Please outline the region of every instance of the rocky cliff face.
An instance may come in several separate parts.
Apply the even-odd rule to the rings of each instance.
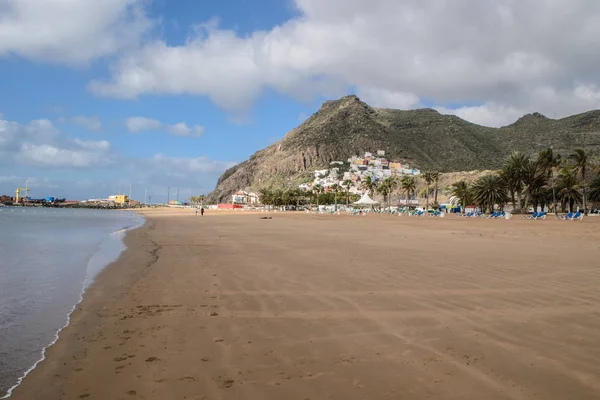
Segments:
[[[489,128],[470,123],[455,116],[443,115],[432,109],[424,109],[404,111],[371,107],[354,96],[347,96],[340,99],[324,103],[319,111],[289,133],[280,141],[256,153],[247,160],[227,170],[219,179],[216,189],[208,196],[212,202],[226,201],[233,192],[242,189],[254,189],[275,184],[286,184],[293,185],[316,169],[326,168],[331,161],[344,161],[351,156],[361,154],[367,151],[385,150],[388,159],[404,161],[421,169],[434,169],[443,172],[498,168],[506,155],[515,150],[533,154],[546,147],[551,147],[564,154],[581,147],[596,151],[600,151],[600,111],[593,111],[558,120],[549,119],[538,113],[526,115],[513,124],[502,128]]]

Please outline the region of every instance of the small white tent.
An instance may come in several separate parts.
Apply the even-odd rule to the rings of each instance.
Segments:
[[[378,204],[378,202],[370,198],[370,197],[367,192],[361,198],[361,199],[356,202],[352,203],[355,205],[373,205]]]

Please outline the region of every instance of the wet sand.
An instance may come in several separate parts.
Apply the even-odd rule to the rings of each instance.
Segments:
[[[258,399],[301,399],[600,399],[600,217],[580,221],[464,220],[452,216],[442,219],[369,215],[364,217],[271,213],[272,220],[259,220],[263,214],[221,213],[195,217],[189,212],[170,212],[148,211],[148,224],[126,236],[127,251],[100,275],[47,357],[13,394],[13,399]]]

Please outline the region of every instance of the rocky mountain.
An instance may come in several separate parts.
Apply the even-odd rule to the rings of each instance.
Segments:
[[[361,154],[367,151],[385,150],[387,159],[402,161],[423,170],[432,169],[443,172],[490,169],[498,168],[507,154],[514,150],[533,155],[543,148],[551,147],[560,153],[568,153],[577,147],[600,152],[600,110],[592,111],[557,120],[548,118],[538,113],[525,115],[513,124],[500,128],[491,128],[473,124],[453,115],[443,115],[432,109],[420,109],[406,111],[371,107],[352,94],[338,100],[325,102],[319,110],[299,126],[290,132],[280,141],[254,154],[247,160],[229,169],[220,177],[216,189],[208,196],[211,201],[226,201],[234,191],[285,183],[294,184],[303,179],[307,179],[315,169],[326,168],[333,161],[344,161],[351,156]]]

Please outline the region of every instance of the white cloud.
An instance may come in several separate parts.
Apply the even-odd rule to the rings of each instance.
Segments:
[[[186,174],[193,173],[209,173],[222,172],[226,169],[235,165],[235,162],[225,162],[212,160],[206,157],[191,158],[179,157],[170,157],[163,154],[156,154],[148,161],[154,166],[166,171],[179,171]]]
[[[168,132],[174,135],[181,136],[193,136],[197,137],[201,136],[204,132],[204,127],[195,124],[192,128],[188,127],[186,123],[180,122],[173,125],[167,127]]]
[[[109,142],[105,140],[97,141],[87,140],[83,140],[76,138],[75,137],[74,142],[82,148],[89,150],[100,150],[105,151],[109,150],[111,146]]]
[[[168,127],[168,131],[172,134],[182,136],[188,136],[191,132],[191,130],[185,123],[181,122]]]
[[[28,125],[21,125],[15,122],[0,120],[0,162],[15,165],[42,167],[75,168],[85,168],[113,164],[116,156],[111,152],[110,143],[106,141],[96,141],[75,139],[62,135],[58,129],[48,120],[43,119],[31,121]]]
[[[454,109],[443,107],[435,107],[441,114],[450,114],[455,115],[461,118],[479,125],[494,127],[504,126],[514,122],[520,117],[526,113],[523,110],[507,107],[494,103],[489,103],[479,106],[467,106]]]
[[[101,165],[104,163],[113,163],[102,151],[98,152],[97,149],[91,149],[84,147],[71,149],[63,148],[47,144],[42,144],[22,143],[20,151],[20,156],[23,161],[32,165],[55,167],[61,167],[84,168]]]
[[[398,92],[383,89],[364,87],[360,87],[358,93],[362,100],[375,107],[399,109],[412,109],[419,105],[419,97],[412,93]]]
[[[11,176],[0,176],[0,183],[11,183],[19,181],[19,179],[18,177],[14,175],[9,175]]]
[[[184,122],[180,122],[172,125],[164,124],[158,120],[144,117],[131,117],[126,119],[125,124],[128,130],[133,133],[138,133],[144,131],[166,129],[167,132],[173,135],[179,136],[200,137],[204,132],[204,126],[196,125],[190,127]]]
[[[102,123],[99,118],[95,116],[91,117],[81,116],[76,116],[71,118],[71,122],[82,127],[87,130],[92,131],[99,131],[102,127]]]
[[[133,133],[138,133],[143,131],[156,130],[162,128],[162,124],[159,120],[143,117],[131,117],[126,119],[125,124],[128,130]]]
[[[146,186],[155,201],[167,201],[166,188],[171,186],[180,190],[181,198],[186,200],[190,195],[211,192],[219,176],[236,162],[213,160],[207,157],[179,157],[160,154],[145,158],[127,157],[114,149],[107,140],[85,140],[68,136],[61,132],[48,120],[35,120],[25,125],[0,119],[0,168],[10,173],[0,175],[0,194],[12,194],[16,185],[24,185],[25,179],[29,179],[29,185],[33,188],[32,196],[41,197],[48,194],[71,199],[83,199],[97,197],[105,197],[132,184],[135,198],[142,199]],[[202,130],[200,126],[187,127],[190,135],[199,134]],[[18,176],[11,171],[17,171],[28,176]]]
[[[105,56],[136,47],[142,38],[154,26],[143,11],[147,0],[104,0],[100,1],[80,0],[1,0],[0,5],[0,56],[15,55],[29,59],[47,61],[57,63],[77,64],[86,63],[96,58]]]
[[[600,2],[587,0],[555,0],[549,7],[546,0],[513,1],[469,0],[442,1],[398,0],[295,0],[300,16],[272,29],[242,36],[231,30],[221,29],[213,22],[199,26],[183,45],[170,45],[163,41],[151,41],[121,57],[115,64],[111,80],[90,82],[90,89],[100,95],[129,98],[148,93],[189,94],[206,96],[226,110],[237,113],[248,109],[266,87],[302,99],[319,94],[327,96],[353,86],[359,94],[379,105],[407,108],[431,103],[440,107],[450,104],[476,104],[456,112],[496,124],[502,123],[516,110],[562,116],[600,106],[595,90],[600,84],[597,66],[600,61]]]

